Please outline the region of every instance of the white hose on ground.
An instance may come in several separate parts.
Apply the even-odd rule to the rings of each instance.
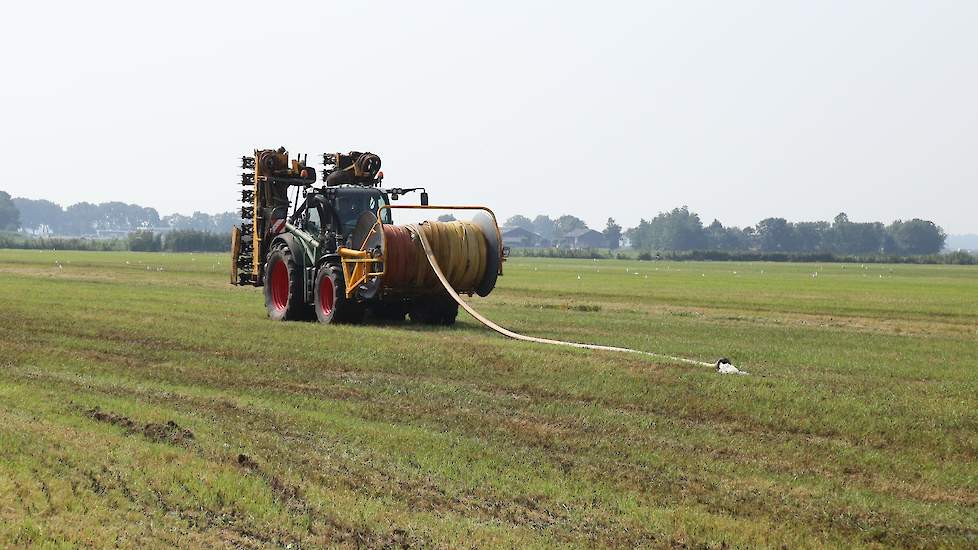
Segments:
[[[431,246],[423,232],[416,224],[411,226],[414,234],[419,238],[426,255],[427,259],[435,274],[449,295],[467,312],[486,327],[500,334],[513,339],[544,344],[567,346],[577,348],[638,354],[671,361],[701,366],[712,367],[723,374],[732,373],[729,369],[733,369],[738,374],[747,374],[746,372],[737,370],[725,358],[715,363],[711,363],[663,354],[620,347],[564,341],[523,335],[504,328],[484,317],[471,306],[463,300],[451,285],[440,268]]]

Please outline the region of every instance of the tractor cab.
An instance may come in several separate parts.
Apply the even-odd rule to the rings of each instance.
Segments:
[[[390,209],[380,209],[389,203],[388,194],[381,189],[351,185],[337,186],[310,191],[290,218],[291,224],[316,239],[325,236],[338,237],[338,243],[346,242],[362,216],[366,213],[376,216],[379,212],[382,222],[386,224],[392,223]]]
[[[339,224],[342,229],[338,232],[347,235],[352,231],[363,212],[370,212],[376,215],[380,208],[390,203],[388,195],[378,188],[355,186],[343,186],[332,189],[334,196],[333,202],[339,219]],[[389,209],[380,210],[382,223],[388,224],[392,223]]]

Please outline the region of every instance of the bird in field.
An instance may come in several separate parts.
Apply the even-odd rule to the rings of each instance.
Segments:
[[[731,364],[727,358],[720,358],[716,363],[716,371],[720,374],[729,374],[748,375],[749,373],[745,371],[740,370],[736,367]]]

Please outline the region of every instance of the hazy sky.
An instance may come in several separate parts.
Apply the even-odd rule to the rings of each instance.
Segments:
[[[158,208],[161,213],[229,210],[238,207],[237,157],[256,148],[285,146],[292,152],[368,150],[382,155],[388,186],[427,186],[434,203],[486,204],[501,216],[573,213],[600,229],[609,215],[626,226],[685,203],[708,223],[715,217],[727,224],[747,225],[772,215],[797,220],[829,219],[842,210],[858,221],[916,217],[931,218],[953,233],[978,232],[978,2],[811,1],[807,2],[483,2],[420,4],[413,2],[167,2],[7,2],[0,42],[0,136],[5,172],[0,188],[14,195],[62,202],[121,200]]]

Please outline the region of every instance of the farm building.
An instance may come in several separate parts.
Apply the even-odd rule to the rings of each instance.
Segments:
[[[576,229],[557,239],[557,247],[574,249],[577,248],[600,248],[608,246],[608,240],[601,232],[591,229]]]
[[[501,228],[501,234],[505,246],[514,247],[535,247],[546,246],[545,241],[540,235],[521,227],[515,227],[511,228]]]

